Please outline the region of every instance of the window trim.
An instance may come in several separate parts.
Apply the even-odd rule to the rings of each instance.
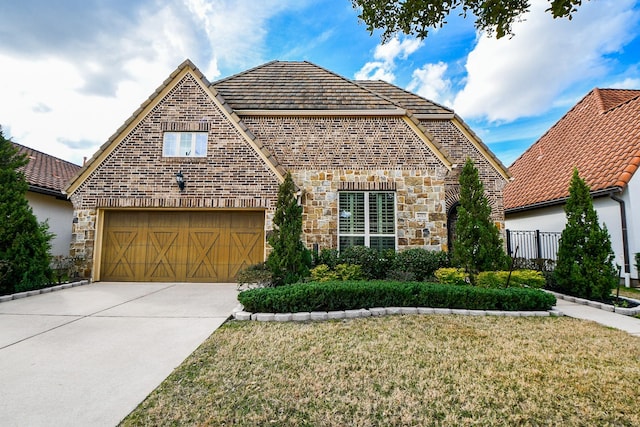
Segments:
[[[371,247],[371,237],[393,237],[393,249],[397,251],[397,226],[398,222],[397,207],[397,197],[395,191],[350,191],[339,191],[337,200],[338,204],[338,219],[337,223],[338,241],[338,250],[342,250],[340,243],[340,237],[364,237],[364,246]],[[340,199],[340,194],[364,194],[364,233],[341,232],[341,222],[341,215],[342,215]],[[372,233],[370,228],[371,220],[371,215],[370,208],[371,204],[370,199],[373,194],[393,194],[393,233]]]
[[[163,133],[162,156],[164,158],[178,158],[193,159],[206,158],[208,151],[208,132],[190,131],[166,131]],[[167,155],[167,135],[176,135],[176,141],[178,145],[177,151],[177,155]],[[191,149],[189,152],[194,154],[181,154],[180,145],[182,141],[182,135],[191,135]],[[200,155],[197,155],[197,151],[198,135],[204,135],[205,140],[204,153]]]

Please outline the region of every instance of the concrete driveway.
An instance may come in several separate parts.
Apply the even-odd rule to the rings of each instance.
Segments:
[[[114,426],[126,416],[217,328],[225,321],[238,304],[235,284],[201,284],[95,283],[51,293],[0,303],[0,423],[4,426]]]

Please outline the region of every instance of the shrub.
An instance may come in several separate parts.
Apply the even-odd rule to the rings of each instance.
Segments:
[[[417,281],[422,281],[432,279],[435,271],[440,268],[448,266],[448,253],[441,251],[430,251],[420,248],[412,248],[403,251],[396,254],[393,265],[395,270],[400,271],[404,271],[412,273]]]
[[[327,266],[331,269],[335,269],[336,266],[339,262],[339,255],[337,249],[325,249],[327,248],[321,250],[318,254],[314,256],[314,265],[318,266],[323,264]]]
[[[612,249],[610,237],[606,227],[601,227],[596,210],[594,209],[589,187],[579,176],[577,169],[574,169],[569,189],[569,197],[565,206],[567,224],[561,235],[558,252],[557,265],[555,269],[556,287],[562,292],[583,298],[605,301],[610,297],[611,292],[619,282],[618,273],[613,264],[614,256]]]
[[[545,278],[541,272],[533,270],[516,270],[511,273],[510,280],[508,271],[492,271],[479,273],[477,280],[477,286],[487,288],[505,288],[508,280],[509,280],[509,287],[526,287],[538,289],[544,287],[545,283]]]
[[[0,268],[0,295],[42,288],[48,284],[51,278],[50,261],[50,251],[53,234],[49,232],[47,222],[39,223],[30,206],[26,197],[29,186],[22,170],[29,161],[25,154],[20,154],[17,149],[10,140],[5,138],[0,127],[0,260],[3,264]]]
[[[500,289],[492,289],[467,286],[451,286],[419,282],[361,281],[348,281],[346,282],[311,282],[282,287],[254,289],[241,292],[237,297],[246,310],[252,312],[295,312],[328,311],[392,306],[401,307],[423,307],[506,311],[527,310],[549,310],[555,303],[555,297],[548,293],[535,289],[516,288]]]
[[[459,177],[460,191],[460,198],[454,240],[453,238],[452,265],[464,268],[466,272],[470,274],[470,279],[474,281],[474,276],[479,272],[503,269],[507,266],[508,258],[504,251],[499,230],[491,218],[491,208],[487,197],[484,191],[484,185],[480,179],[478,170],[472,160],[468,157]]]
[[[364,278],[369,280],[384,279],[388,271],[392,269],[394,260],[396,254],[394,250],[388,250],[380,251],[376,249],[363,246],[352,246],[347,248],[340,253],[339,262],[345,264],[353,264],[361,266]]]
[[[311,279],[314,281],[321,282],[332,281],[337,280],[337,275],[328,265],[324,264],[320,264],[310,270]]]
[[[271,271],[266,265],[266,263],[260,263],[249,266],[246,268],[239,271],[236,278],[239,290],[243,286],[248,288],[257,287],[266,287],[273,286],[273,277]]]
[[[640,271],[640,253],[636,253],[635,256],[635,263],[636,269],[639,273]]]
[[[303,209],[298,203],[296,196],[296,189],[291,174],[287,172],[283,183],[279,186],[277,204],[273,220],[274,228],[268,240],[272,248],[266,263],[273,276],[272,281],[277,285],[290,284],[295,283],[309,274],[309,268],[312,262],[310,250],[306,249],[301,239],[302,229],[302,213]]]
[[[441,268],[436,270],[434,274],[439,283],[443,284],[458,285],[463,285],[468,284],[468,276],[464,270],[460,268]]]
[[[335,273],[337,277],[341,280],[345,281],[352,280],[360,280],[363,278],[362,267],[356,264],[338,264],[335,269]]]
[[[416,281],[415,274],[410,271],[393,269],[388,272],[386,279],[392,281],[407,282]]]

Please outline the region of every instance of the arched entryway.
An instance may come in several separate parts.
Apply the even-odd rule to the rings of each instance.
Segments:
[[[456,225],[458,217],[458,208],[461,204],[459,202],[455,202],[448,210],[447,215],[447,222],[448,244],[448,250],[450,254],[453,249],[453,245],[455,234]]]

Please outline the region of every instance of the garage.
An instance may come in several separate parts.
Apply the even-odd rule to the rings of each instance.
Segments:
[[[116,210],[104,212],[100,275],[100,280],[107,281],[160,282],[234,282],[237,272],[246,266],[264,261],[264,211],[168,211],[146,210],[142,211]]]

